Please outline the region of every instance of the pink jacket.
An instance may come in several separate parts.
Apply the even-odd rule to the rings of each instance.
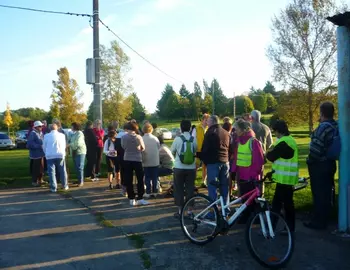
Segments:
[[[104,131],[103,129],[99,129],[95,128],[93,129],[96,136],[97,141],[97,145],[99,148],[103,148],[104,144],[103,141],[104,135]]]
[[[234,157],[231,169],[232,172],[236,172],[238,175],[240,180],[252,180],[250,179],[260,180],[263,170],[264,160],[264,156],[262,147],[259,141],[258,140],[254,140],[252,144],[252,163],[250,167],[241,167],[237,166],[236,162],[237,160],[237,156],[238,144],[245,144],[250,138],[255,137],[254,133],[255,132],[251,131],[245,135],[237,138],[237,145],[234,151]]]

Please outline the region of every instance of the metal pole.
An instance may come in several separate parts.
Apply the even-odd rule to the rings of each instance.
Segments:
[[[100,66],[99,33],[99,1],[97,0],[93,0],[93,54],[95,65],[95,73],[94,94],[94,100],[93,98],[94,106],[94,118],[96,119],[100,119],[102,122],[102,104],[100,88]]]
[[[338,50],[337,48],[338,68],[338,102],[339,128],[341,140],[341,153],[339,165],[339,206],[338,229],[339,231],[344,232],[349,229],[350,224],[348,224],[350,218],[348,208],[349,207],[348,202],[349,202],[348,193],[350,182],[350,149],[349,151],[350,143],[350,105],[349,107],[350,101],[350,28],[339,26],[337,29],[337,42]]]

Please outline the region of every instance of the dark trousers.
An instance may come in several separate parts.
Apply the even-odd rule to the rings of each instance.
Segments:
[[[333,189],[334,181],[334,177],[336,170],[336,161],[326,161],[324,162],[320,162],[308,164],[308,167],[310,178],[311,189],[313,197],[313,202],[314,210],[313,217],[311,221],[314,225],[321,227],[326,227],[328,223],[329,216],[331,211],[332,203]]]
[[[249,182],[245,180],[239,180],[238,183],[239,188],[240,192],[240,196],[241,196],[255,189],[255,186],[253,182]],[[251,205],[246,208],[246,209],[241,215],[239,222],[240,223],[246,223],[250,217],[254,210],[254,205]]]
[[[144,167],[144,171],[146,188],[146,193],[149,194],[154,193],[158,193],[157,185],[158,179],[158,166],[154,167]]]
[[[44,158],[40,158],[38,159],[32,159],[32,168],[31,173],[32,179],[32,183],[40,183],[42,179],[43,175],[44,165]]]
[[[122,157],[117,157],[119,158],[120,170],[120,177],[121,185],[124,186],[125,186],[125,166],[124,161]]]
[[[125,173],[124,184],[125,184],[127,189],[128,197],[130,200],[135,199],[135,196],[133,182],[133,173],[135,172],[137,179],[137,186],[138,198],[139,200],[143,198],[144,192],[144,185],[143,181],[144,173],[142,165],[142,162],[130,161],[124,161],[124,175]]]
[[[88,177],[94,177],[94,169],[96,162],[96,151],[94,150],[90,150],[88,149],[86,157],[87,161],[87,164],[85,170],[85,176]]]
[[[184,203],[184,197],[186,193],[186,200],[189,198],[193,196],[194,192],[196,173],[196,169],[176,169],[175,167],[174,172],[174,195],[175,203],[178,207],[182,207]]]
[[[295,230],[295,211],[293,197],[293,187],[292,185],[288,185],[277,183],[274,196],[272,203],[272,211],[279,214],[281,213],[282,208],[282,206],[285,211],[285,215],[284,217],[287,224],[292,232],[296,231]]]
[[[101,169],[101,165],[102,159],[103,148],[99,147],[97,147],[96,156],[95,172],[95,174],[99,174]]]

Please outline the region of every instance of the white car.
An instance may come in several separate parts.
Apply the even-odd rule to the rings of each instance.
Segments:
[[[3,133],[0,133],[0,149],[13,149],[15,148],[15,144],[10,138],[7,134]]]
[[[161,133],[164,140],[170,140],[174,137],[172,137],[172,131],[171,133],[168,129],[164,128],[160,128]]]

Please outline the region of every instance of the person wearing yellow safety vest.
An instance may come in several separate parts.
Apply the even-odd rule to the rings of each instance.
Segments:
[[[298,149],[297,144],[293,137],[291,136],[286,123],[279,119],[273,126],[272,129],[278,139],[268,150],[266,154],[266,158],[273,163],[272,168],[274,172],[273,176],[274,180],[277,184],[272,204],[272,212],[280,213],[283,206],[285,212],[285,219],[292,233],[295,231],[295,213],[293,197],[293,186],[298,183],[298,173],[299,169],[298,162]]]
[[[205,113],[202,117],[201,123],[194,128],[192,130],[191,135],[195,138],[196,138],[197,143],[196,164],[196,169],[197,169],[202,166],[202,181],[201,188],[206,188],[207,186],[207,170],[206,166],[201,160],[201,154],[205,133],[206,133],[208,128],[208,124],[207,122],[210,116],[210,115]]]
[[[241,196],[249,192],[255,188],[255,184],[249,180],[260,180],[262,175],[264,162],[264,156],[262,147],[261,143],[257,140],[249,122],[240,119],[233,125],[236,131],[237,137],[236,149],[234,151],[233,158],[234,162],[232,164],[231,168],[231,172],[236,173],[237,175],[239,190]],[[251,212],[253,208],[249,206],[249,207],[241,217],[239,223],[245,223],[249,217]]]

